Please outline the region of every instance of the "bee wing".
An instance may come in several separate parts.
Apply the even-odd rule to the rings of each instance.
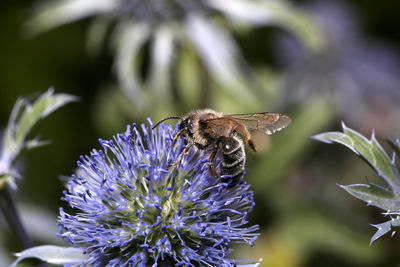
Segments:
[[[259,131],[265,134],[270,135],[284,128],[290,124],[291,120],[288,116],[282,114],[270,112],[265,112],[261,113],[237,114],[228,115],[224,116],[232,119],[244,124],[249,131]]]
[[[231,125],[230,124],[235,122],[235,119],[226,116],[215,118],[214,118],[203,120],[203,122],[206,122],[208,126],[207,132],[209,130],[213,132],[213,134],[220,135],[224,135],[226,131],[227,125]]]

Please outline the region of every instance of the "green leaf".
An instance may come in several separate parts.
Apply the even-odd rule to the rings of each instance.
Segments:
[[[41,119],[47,116],[60,107],[70,102],[78,100],[75,96],[64,94],[54,94],[53,89],[50,89],[44,93],[31,105],[26,99],[21,98],[17,100],[10,117],[9,122],[4,134],[3,143],[2,156],[8,158],[11,162],[20,153],[23,148],[29,147],[29,148],[44,144],[36,140],[25,142],[26,137],[34,125]]]
[[[373,236],[371,239],[370,244],[371,244],[376,240],[390,231],[394,231],[399,229],[400,227],[400,219],[399,217],[380,224],[375,225],[371,225],[377,228],[378,230]]]
[[[312,137],[313,139],[330,144],[335,143],[340,144],[350,149],[368,163],[375,171],[379,176],[383,178],[397,196],[400,196],[400,175],[398,170],[385,151],[377,141],[373,132],[370,140],[357,132],[347,127],[343,124],[343,132],[328,132],[316,135]]]
[[[396,138],[395,140],[386,139],[386,141],[397,155],[398,156],[400,156],[400,139]]]
[[[372,184],[355,184],[351,185],[339,185],[349,193],[355,197],[364,201],[368,203],[368,205],[372,205],[387,211],[389,212],[398,211],[400,210],[399,200],[397,198],[392,192],[386,189],[376,185]]]
[[[27,249],[19,253],[15,253],[18,259],[14,261],[11,267],[15,267],[19,265],[22,261],[33,258],[38,259],[46,263],[60,265],[69,264],[67,265],[76,264],[80,264],[87,259],[87,255],[83,254],[83,250],[76,248],[70,247],[66,247],[47,245],[42,245],[44,246],[39,246]]]
[[[65,94],[54,94],[53,89],[50,89],[44,93],[31,105],[27,104],[25,109],[22,114],[19,120],[15,134],[15,142],[22,142],[31,129],[37,122],[39,120],[47,116],[60,107],[70,102],[77,100],[77,98],[71,95]]]
[[[30,149],[46,145],[51,143],[51,142],[47,140],[48,141],[38,140],[38,138],[34,138],[36,139],[29,140],[25,142],[25,148],[29,150]]]
[[[65,94],[54,94],[53,89],[50,89],[39,96],[37,100],[32,104],[23,98],[19,98],[16,102],[11,113],[8,124],[5,130],[0,148],[0,189],[7,184],[16,189],[15,177],[18,177],[18,172],[13,166],[14,161],[19,154],[24,149],[29,149],[47,144],[48,142],[39,140],[35,138],[31,140],[25,140],[34,125],[41,119],[45,117],[60,107],[72,101],[78,100],[77,98],[71,95]]]

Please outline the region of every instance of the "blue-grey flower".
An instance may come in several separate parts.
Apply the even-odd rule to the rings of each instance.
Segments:
[[[157,100],[165,102],[171,96],[169,88],[178,81],[173,81],[175,69],[185,55],[196,53],[190,58],[197,63],[197,56],[209,74],[216,82],[244,103],[248,100],[257,100],[248,89],[250,80],[247,76],[249,70],[235,42],[226,26],[259,26],[274,23],[291,30],[306,42],[314,44],[315,40],[308,40],[309,36],[314,37],[312,25],[306,15],[282,0],[230,0],[228,4],[223,0],[61,0],[44,3],[37,8],[36,14],[30,22],[29,32],[39,32],[86,17],[96,16],[89,31],[89,47],[93,50],[100,47],[107,34],[111,32],[112,45],[116,53],[115,67],[121,87],[136,107],[144,109]],[[149,47],[149,56],[147,59],[144,47]],[[144,64],[148,68],[143,72]],[[142,76],[145,71],[146,77]]]
[[[252,245],[257,236],[258,225],[247,226],[247,215],[254,206],[253,194],[246,183],[242,182],[233,188],[229,188],[218,179],[209,175],[206,155],[192,151],[184,157],[180,164],[172,168],[167,167],[178,158],[184,146],[182,140],[172,147],[173,134],[172,127],[162,124],[154,131],[143,125],[140,133],[135,126],[128,126],[125,133],[116,135],[111,141],[99,140],[102,148],[98,150],[94,149],[88,156],[82,156],[78,162],[79,175],[73,175],[69,181],[63,198],[77,212],[73,214],[61,209],[59,218],[60,236],[86,253],[89,259],[82,264],[94,266],[213,266],[229,266],[242,263],[228,257],[232,243],[245,243]]]

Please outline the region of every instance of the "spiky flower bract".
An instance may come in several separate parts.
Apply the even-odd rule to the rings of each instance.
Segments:
[[[60,209],[59,223],[61,231],[60,236],[75,246],[83,249],[89,259],[81,264],[93,266],[230,266],[241,263],[228,257],[231,243],[246,243],[252,245],[257,236],[258,225],[247,227],[246,217],[254,206],[253,194],[246,183],[242,182],[233,188],[229,188],[219,179],[209,175],[206,155],[191,150],[176,167],[168,168],[170,164],[176,161],[184,146],[181,140],[173,147],[172,143],[174,132],[172,127],[161,124],[157,129],[151,130],[142,124],[141,134],[134,125],[128,126],[125,133],[116,135],[111,141],[100,140],[102,149],[91,151],[90,155],[81,157],[78,163],[80,175],[73,175],[69,181],[63,198],[70,206],[79,211],[72,215]]]
[[[248,89],[256,86],[250,76],[251,70],[241,54],[240,49],[230,31],[275,24],[291,31],[311,47],[317,46],[317,34],[314,30],[314,26],[305,14],[284,0],[230,0],[228,6],[224,0],[57,0],[55,1],[42,1],[35,8],[34,15],[27,25],[27,30],[30,34],[40,32],[87,17],[94,17],[88,32],[88,50],[93,53],[102,49],[104,42],[108,39],[115,54],[115,69],[120,87],[137,110],[145,111],[154,110],[154,102],[160,105],[172,99],[172,89],[178,86],[180,94],[194,92],[182,80],[177,83],[175,75],[188,68],[195,74],[193,78],[201,80],[201,75],[206,73],[215,82],[243,104],[250,103],[252,108],[259,100],[256,94]],[[191,64],[181,65],[186,61]],[[203,69],[198,72],[197,67]]]
[[[44,92],[31,103],[27,98],[19,98],[14,105],[9,120],[7,127],[6,126],[3,132],[0,128],[0,190],[7,185],[13,189],[17,189],[16,178],[21,178],[21,175],[16,167],[16,160],[20,155],[22,151],[27,150],[47,144],[49,141],[42,141],[37,138],[29,140],[28,135],[37,122],[49,115],[56,110],[66,104],[77,100],[77,98],[71,95],[65,94],[55,94],[53,87]]]

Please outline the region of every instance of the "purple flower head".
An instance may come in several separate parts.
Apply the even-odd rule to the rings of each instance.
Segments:
[[[230,243],[246,243],[252,245],[257,236],[258,225],[246,227],[246,217],[255,205],[252,192],[244,181],[233,188],[229,188],[219,179],[209,175],[206,155],[191,150],[184,158],[180,164],[172,168],[167,167],[176,161],[184,146],[180,139],[175,146],[171,146],[174,133],[172,127],[161,124],[158,129],[152,130],[142,124],[141,134],[135,126],[128,126],[125,133],[116,135],[111,141],[100,140],[101,150],[92,150],[89,156],[82,156],[78,164],[80,175],[72,175],[63,198],[73,208],[77,209],[76,215],[69,214],[60,209],[59,223],[61,231],[60,236],[75,246],[83,249],[88,256],[88,260],[82,264],[93,266],[231,266],[241,263],[226,256],[231,252]]]

